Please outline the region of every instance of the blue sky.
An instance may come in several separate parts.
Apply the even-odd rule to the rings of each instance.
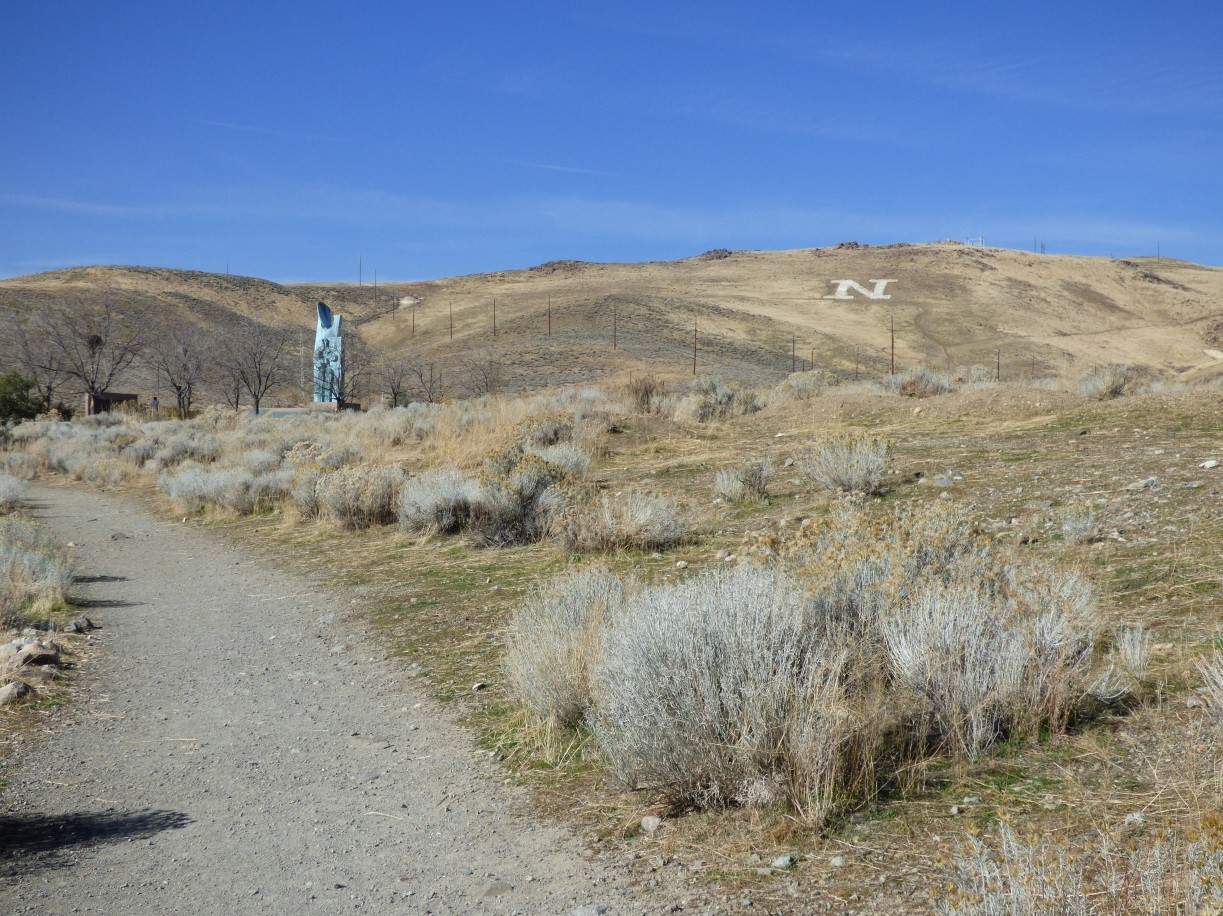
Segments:
[[[368,278],[413,279],[525,266],[560,257],[599,260],[670,259],[714,248],[791,248],[855,240],[877,243],[984,235],[988,244],[1086,254],[1163,254],[1223,264],[1223,6],[1204,3],[939,3],[285,3],[45,2],[7,6],[0,69],[0,276],[89,263],[145,264],[250,274],[277,280],[355,280],[360,256]]]

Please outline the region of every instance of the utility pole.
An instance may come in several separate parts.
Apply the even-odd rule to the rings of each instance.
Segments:
[[[373,295],[373,301],[376,309],[377,305],[377,272],[375,268],[374,272]]]
[[[695,377],[697,373],[697,323],[694,319],[693,344],[693,366],[692,373]]]
[[[449,305],[449,336],[452,341],[453,339],[454,330],[453,317],[453,301],[451,298]]]
[[[415,338],[416,321],[415,318],[417,301],[414,296],[411,307],[411,339]]]
[[[613,350],[618,349],[617,339],[618,323],[618,308],[617,304],[613,302]]]
[[[894,315],[890,317],[891,343],[891,356],[890,371],[891,375],[895,375],[895,340],[894,319]]]
[[[1000,348],[995,349],[996,359],[996,372],[995,381],[1000,383]]]
[[[495,340],[497,335],[496,312],[496,297],[493,298],[492,315],[492,335]]]
[[[791,367],[791,373],[793,374],[796,370],[796,336],[792,331]]]
[[[359,287],[363,285],[363,254],[359,254]]]
[[[552,324],[551,301],[551,297],[548,297],[547,304],[547,335],[550,339],[552,335]]]

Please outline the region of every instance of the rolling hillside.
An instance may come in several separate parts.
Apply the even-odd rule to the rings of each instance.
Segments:
[[[138,311],[176,311],[199,325],[225,324],[242,315],[309,334],[315,299],[327,300],[382,355],[413,350],[457,374],[457,360],[474,353],[501,362],[511,388],[523,390],[637,371],[690,376],[695,324],[698,371],[751,381],[772,381],[812,359],[843,373],[887,371],[891,320],[895,321],[898,369],[920,363],[941,367],[994,363],[999,349],[1004,377],[1026,377],[1078,371],[1109,362],[1145,363],[1167,374],[1191,377],[1223,373],[1223,360],[1206,351],[1223,351],[1223,269],[1164,259],[1116,259],[1044,255],[947,243],[867,247],[851,245],[786,251],[716,251],[678,261],[615,264],[557,261],[527,269],[411,283],[281,285],[257,279],[166,269],[111,267],[75,268],[0,281],[0,309],[19,312],[53,301],[122,301]]]

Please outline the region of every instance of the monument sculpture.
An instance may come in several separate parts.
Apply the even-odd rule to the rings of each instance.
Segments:
[[[314,371],[313,388],[313,402],[342,404],[344,398],[344,387],[343,343],[341,333],[342,316],[335,314],[324,302],[317,302],[317,321],[313,360]]]

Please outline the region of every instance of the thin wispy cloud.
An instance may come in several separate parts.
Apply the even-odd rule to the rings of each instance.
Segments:
[[[558,164],[528,161],[520,161],[519,166],[536,169],[571,174],[604,177],[618,177],[613,173],[601,170],[579,167]]]

